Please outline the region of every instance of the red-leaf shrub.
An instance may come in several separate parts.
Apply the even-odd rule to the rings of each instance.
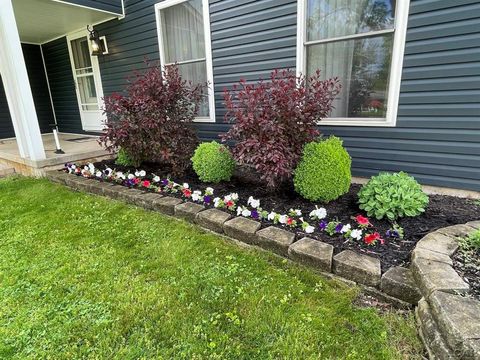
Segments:
[[[337,78],[321,80],[319,71],[314,75],[308,78],[304,76],[297,77],[293,72],[286,70],[280,71],[276,70],[271,73],[269,82],[260,81],[256,84],[247,84],[244,79],[240,81],[240,86],[235,86],[233,91],[224,90],[225,105],[227,109],[225,120],[235,123],[226,134],[221,135],[223,141],[234,140],[233,154],[236,160],[240,163],[253,165],[266,185],[271,188],[276,186],[282,181],[291,177],[294,169],[300,158],[304,145],[318,136],[319,132],[316,127],[317,123],[331,112],[332,102],[340,90],[340,84]]]
[[[114,94],[105,98],[105,112],[107,116],[106,129],[100,140],[107,150],[114,151],[120,148],[127,153],[134,163],[139,164],[143,161],[149,161],[169,164],[172,168],[172,174],[181,175],[190,164],[190,160],[198,143],[198,139],[194,130],[188,125],[196,116],[201,98],[202,89],[201,85],[194,86],[181,79],[177,66],[168,66],[163,72],[158,65],[148,65],[144,72],[135,72],[125,90],[126,95]]]

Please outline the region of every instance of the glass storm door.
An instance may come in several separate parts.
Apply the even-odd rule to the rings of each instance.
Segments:
[[[101,131],[103,128],[104,117],[102,109],[102,101],[103,93],[101,83],[98,61],[97,56],[91,56],[90,42],[85,34],[86,31],[68,37],[69,48],[74,80],[81,118],[83,131]]]

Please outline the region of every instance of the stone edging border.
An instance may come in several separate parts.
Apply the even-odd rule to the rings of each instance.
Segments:
[[[334,256],[334,246],[306,237],[295,241],[295,234],[289,231],[272,226],[262,229],[260,222],[242,217],[236,217],[229,213],[213,208],[207,209],[202,205],[191,202],[185,202],[177,198],[160,194],[125,187],[120,185],[77,176],[58,171],[50,171],[45,175],[50,181],[64,185],[74,190],[100,195],[119,200],[141,207],[195,223],[205,229],[241,242],[258,247],[294,261],[308,266],[328,276],[332,276],[347,282],[354,282],[363,288],[364,292],[391,304],[398,308],[407,309],[415,306],[421,297],[409,268],[397,267],[392,268],[382,275],[379,260],[370,256],[356,253],[350,250],[346,250]]]
[[[469,290],[469,286],[457,273],[453,268],[452,257],[459,247],[457,238],[466,236],[480,228],[480,221],[475,221],[462,225],[456,225],[440,229],[427,235],[418,242],[412,254],[411,270],[422,295],[416,310],[417,328],[431,359],[480,359],[480,301],[463,296]]]

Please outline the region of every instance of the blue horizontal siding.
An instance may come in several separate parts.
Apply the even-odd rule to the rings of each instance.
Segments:
[[[123,14],[122,7],[122,0],[62,0],[63,2],[70,3],[76,5],[87,7],[117,14],[121,15]]]
[[[411,0],[397,124],[396,128],[321,126],[323,133],[341,136],[353,157],[353,171],[356,176],[371,176],[382,170],[396,171],[407,170],[425,184],[480,190],[480,26],[480,3],[476,0]],[[251,82],[267,79],[273,69],[296,68],[296,32],[297,0],[210,0],[210,10],[216,119],[216,124],[196,124],[201,139],[218,139],[218,134],[228,130],[229,125],[224,123],[223,89],[230,88],[241,78]],[[128,74],[134,69],[144,69],[144,57],[157,61],[159,57],[154,8],[156,0],[125,0],[126,18],[119,21],[113,20],[95,27],[108,38],[110,55],[99,58],[105,95],[124,89]]]

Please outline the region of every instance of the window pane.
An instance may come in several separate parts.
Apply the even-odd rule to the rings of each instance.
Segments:
[[[385,29],[393,28],[394,22],[395,0],[308,0],[307,7],[307,41],[319,40],[356,34]]]
[[[161,10],[161,16],[163,43],[166,63],[171,63],[202,58],[205,58],[205,48],[202,5],[202,0],[190,0]]]
[[[82,104],[88,104],[88,110],[98,110],[97,96],[95,88],[95,84],[93,75],[91,76],[85,76],[77,78],[77,84],[78,84],[81,101]]]
[[[180,74],[183,80],[190,81],[194,84],[199,84],[203,86],[207,83],[206,65],[206,61],[201,61],[195,63],[181,64],[178,66]],[[203,100],[201,104],[198,116],[204,116],[208,117],[209,115],[208,93],[206,88],[204,88]]]
[[[331,117],[362,117],[366,118],[370,117],[379,118],[386,116],[388,86],[393,40],[393,33],[381,36],[313,45],[307,46],[307,74],[312,74],[319,68],[323,78],[339,77],[342,87],[341,92],[334,104],[335,108],[332,112]]]
[[[91,61],[87,37],[76,39],[71,41],[72,52],[74,63],[75,69],[80,69],[87,68],[92,66]]]

